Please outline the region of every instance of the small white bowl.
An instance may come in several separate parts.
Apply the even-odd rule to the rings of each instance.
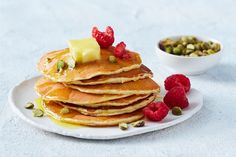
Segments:
[[[222,54],[223,48],[223,47],[222,43],[217,40],[211,38],[195,36],[198,39],[204,41],[211,41],[217,43],[219,43],[221,47],[221,50],[218,52],[217,53],[205,56],[197,57],[180,56],[176,55],[170,54],[160,49],[159,45],[160,41],[157,43],[156,48],[156,52],[158,56],[158,59],[160,62],[176,72],[177,73],[181,73],[187,75],[197,75],[205,72],[216,65],[219,61]],[[185,36],[187,35],[182,35],[182,36],[178,36],[166,37],[172,39],[177,39],[183,36]]]

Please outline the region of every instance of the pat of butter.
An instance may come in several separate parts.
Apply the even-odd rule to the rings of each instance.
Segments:
[[[70,52],[73,58],[76,62],[83,63],[89,62],[97,60],[99,60],[101,56],[100,55],[100,47],[97,42],[96,39],[92,38],[88,38],[86,39],[74,40],[70,40],[68,41]]]

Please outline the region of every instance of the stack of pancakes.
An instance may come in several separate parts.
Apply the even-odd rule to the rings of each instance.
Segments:
[[[38,64],[38,68],[43,74],[45,76],[39,79],[35,86],[36,91],[44,101],[44,109],[46,114],[60,121],[91,126],[108,126],[117,125],[122,122],[129,123],[140,119],[143,117],[142,108],[154,100],[158,96],[160,88],[158,84],[151,79],[152,73],[149,69],[142,64],[139,54],[129,51],[131,58],[126,60],[117,58],[117,63],[111,63],[108,59],[110,55],[113,55],[114,48],[112,47],[106,49],[101,49],[101,59],[99,60],[87,63],[77,63],[73,69],[68,66],[58,73],[57,66],[57,61],[62,60],[67,64],[70,57],[69,49],[60,50],[49,53],[43,56]],[[60,113],[63,108],[68,108],[69,112],[65,114]]]

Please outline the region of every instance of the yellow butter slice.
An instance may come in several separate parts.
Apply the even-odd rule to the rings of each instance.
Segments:
[[[93,61],[98,60],[101,58],[100,51],[100,47],[97,42],[96,39],[92,38],[85,38],[87,39],[71,40],[68,41],[70,52],[72,56],[75,61],[81,63],[85,63]]]

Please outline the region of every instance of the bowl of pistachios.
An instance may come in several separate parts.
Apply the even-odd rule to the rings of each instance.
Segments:
[[[158,42],[156,46],[156,51],[158,56],[158,60],[164,65],[171,69],[177,73],[182,73],[188,75],[196,75],[201,74],[205,72],[215,66],[219,61],[222,53],[223,47],[222,43],[212,38],[203,37],[188,35],[185,35],[181,36],[174,36],[163,39]]]

